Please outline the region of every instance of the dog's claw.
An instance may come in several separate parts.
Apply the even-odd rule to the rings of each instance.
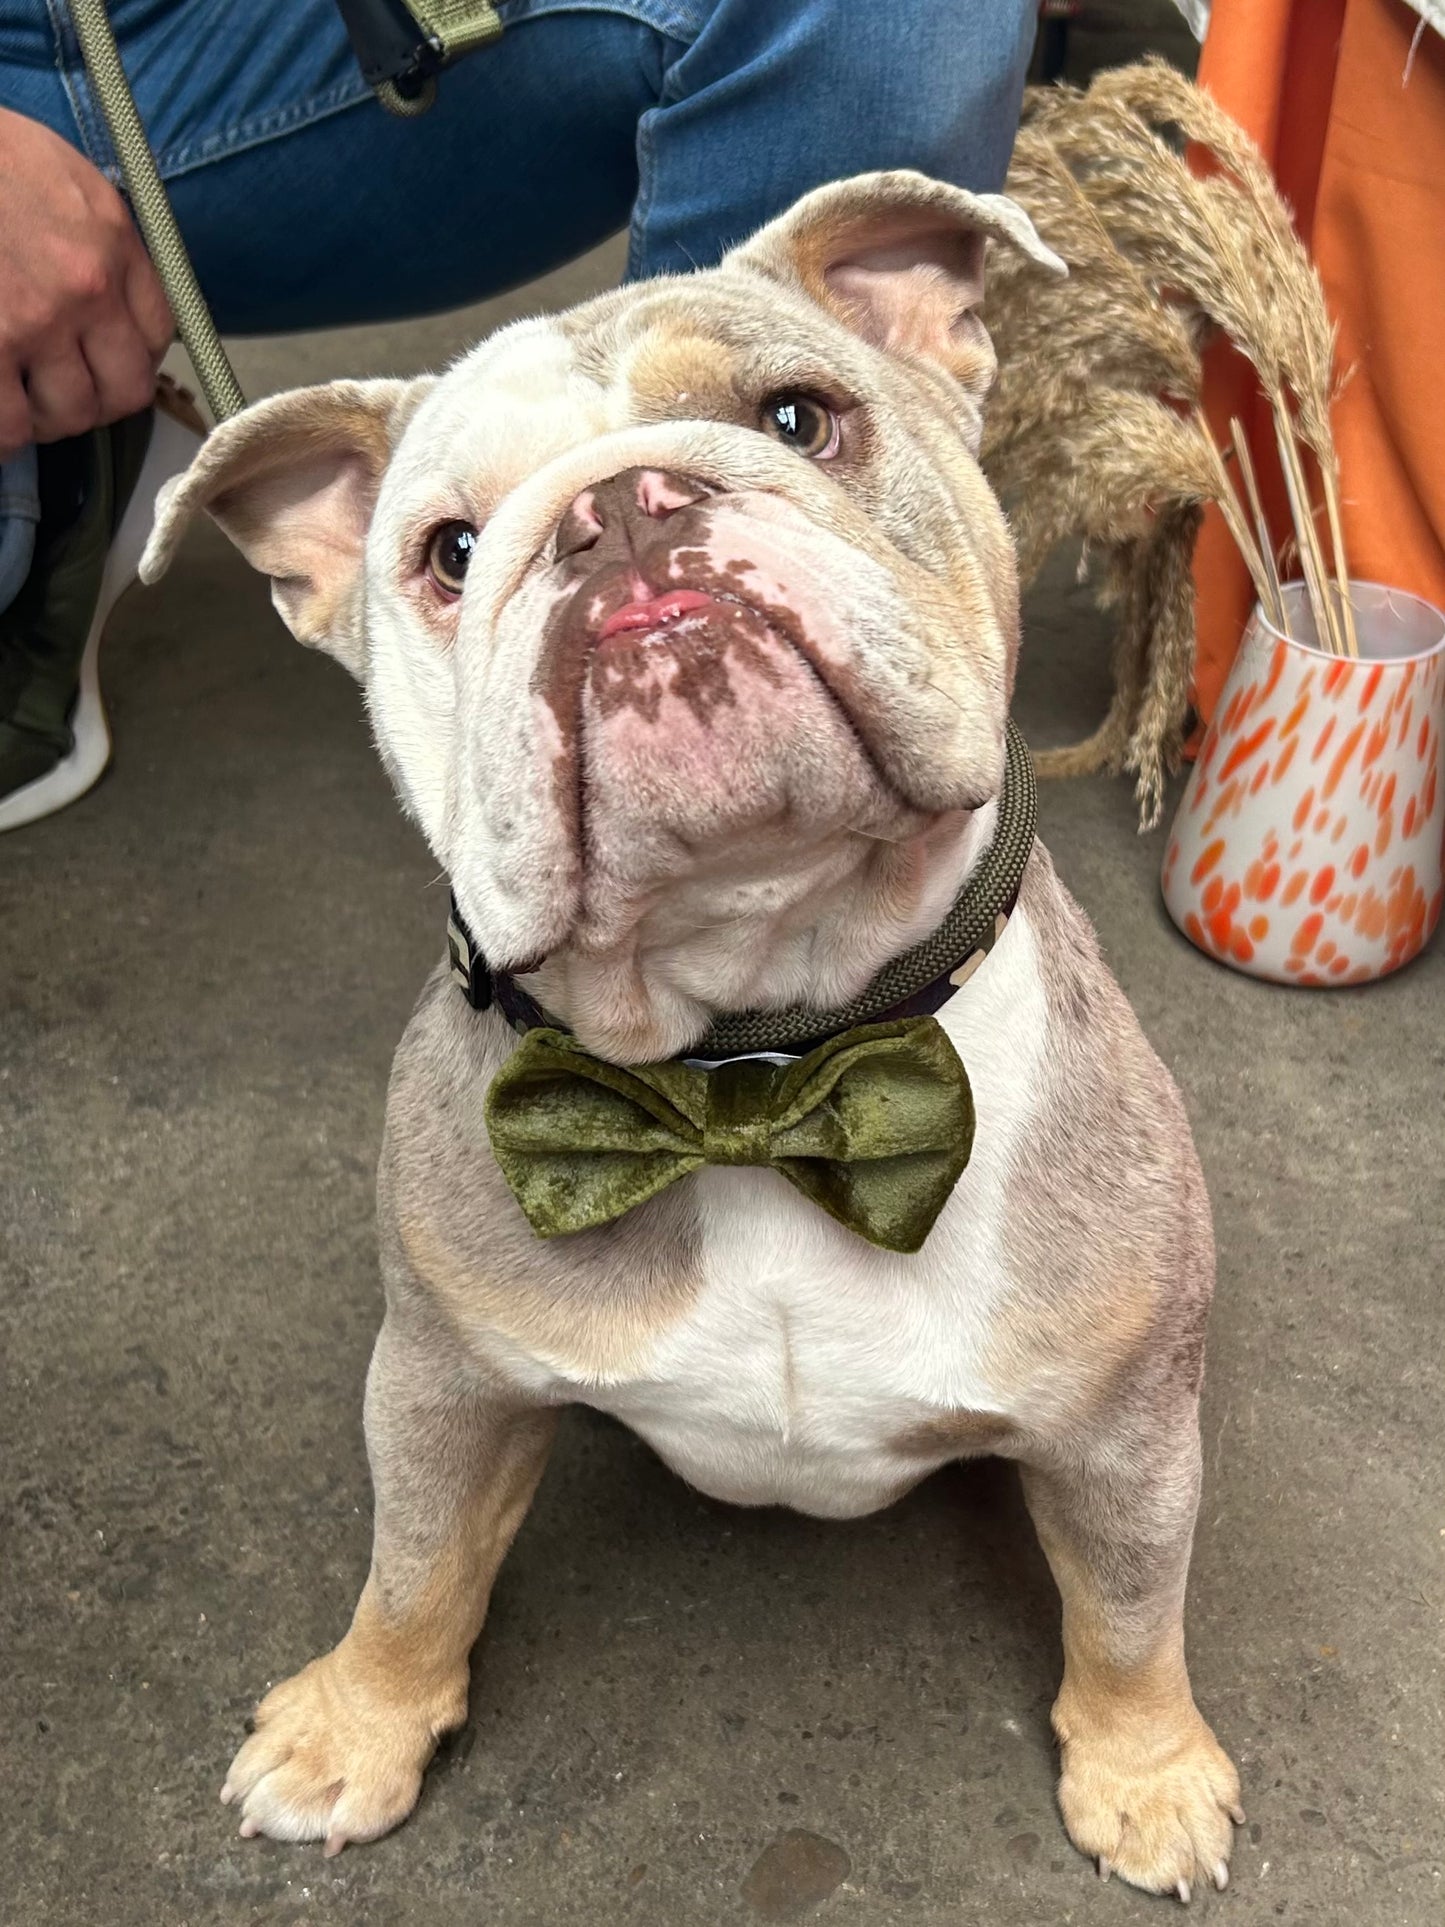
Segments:
[[[323,1857],[328,1859],[336,1857],[342,1850],[347,1842],[347,1835],[333,1832],[326,1837],[323,1847]]]
[[[1236,1826],[1243,1827],[1246,1823],[1246,1816],[1242,1806],[1236,1804],[1229,1809],[1231,1819]]]
[[[259,1834],[261,1830],[259,1822],[253,1818],[242,1819],[239,1829],[239,1837],[248,1839],[255,1837]]]
[[[1218,1891],[1223,1891],[1227,1888],[1229,1880],[1229,1872],[1228,1865],[1224,1860],[1220,1860],[1216,1865],[1213,1876],[1215,1885]]]
[[[1107,1882],[1111,1876],[1112,1870],[1111,1864],[1107,1857],[1101,1855],[1098,1859],[1098,1875],[1101,1882]]]
[[[229,1805],[234,1797],[234,1790],[229,1779],[223,1785],[220,1791],[219,1798],[222,1805]]]
[[[1188,1881],[1182,1878],[1178,1881],[1176,1890],[1178,1897],[1182,1904],[1189,1905],[1191,1900],[1191,1888]]]

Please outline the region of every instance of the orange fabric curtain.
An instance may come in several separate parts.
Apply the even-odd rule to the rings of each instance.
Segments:
[[[1400,0],[1215,0],[1198,76],[1209,92],[1253,137],[1271,163],[1321,272],[1329,309],[1339,326],[1338,367],[1353,371],[1334,413],[1351,575],[1401,586],[1445,608],[1445,41]],[[1216,510],[1209,511],[1197,550],[1198,628],[1195,694],[1200,715],[1208,722],[1237,649],[1254,591]],[[1207,358],[1205,399],[1212,426],[1223,445],[1232,414],[1245,424],[1277,542],[1290,531],[1269,414],[1248,366],[1223,345]]]

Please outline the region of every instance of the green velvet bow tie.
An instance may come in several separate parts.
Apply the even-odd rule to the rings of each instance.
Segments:
[[[772,1167],[829,1214],[873,1244],[903,1253],[919,1250],[969,1159],[976,1119],[964,1064],[935,1017],[914,1017],[848,1029],[794,1062],[778,1065],[752,1057],[726,1061],[710,1071],[676,1060],[627,1069],[595,1058],[564,1031],[542,1027],[529,1032],[490,1085],[485,1113],[496,1161],[535,1231],[544,1238],[610,1223],[704,1164]]]

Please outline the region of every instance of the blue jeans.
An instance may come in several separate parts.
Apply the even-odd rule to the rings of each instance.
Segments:
[[[980,191],[1001,186],[1013,141],[1037,0],[501,0],[504,36],[442,75],[436,107],[413,121],[388,116],[363,83],[333,0],[111,0],[110,13],[127,71],[201,283],[223,332],[271,332],[391,319],[457,306],[515,286],[572,258],[630,221],[630,277],[705,267],[814,184],[868,169],[909,165]],[[47,123],[117,179],[103,121],[89,88],[64,0],[0,0],[0,104]]]

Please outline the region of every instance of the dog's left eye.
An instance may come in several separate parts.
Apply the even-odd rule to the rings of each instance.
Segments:
[[[837,452],[839,437],[839,419],[827,405],[811,395],[794,391],[783,391],[767,398],[760,412],[760,426],[775,439],[813,459],[827,459]]]
[[[477,540],[477,529],[464,521],[452,521],[440,525],[431,535],[427,555],[428,570],[436,587],[445,595],[453,598],[461,595],[465,577]]]

